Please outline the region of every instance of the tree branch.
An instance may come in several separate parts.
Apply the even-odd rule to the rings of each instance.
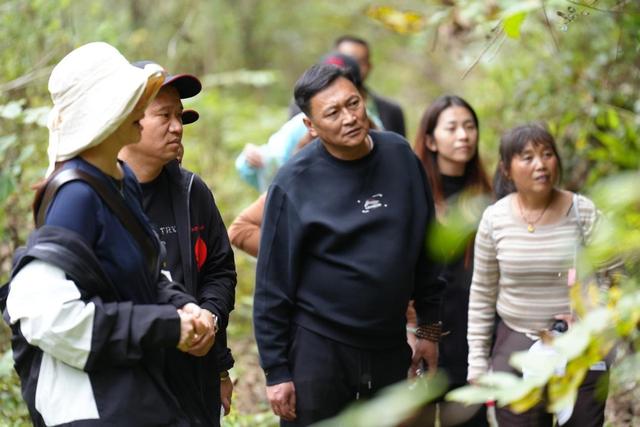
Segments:
[[[4,83],[0,84],[0,92],[8,92],[14,90],[19,89],[28,85],[32,82],[48,76],[51,71],[53,66],[47,67],[31,71],[11,81]]]
[[[467,69],[460,80],[464,80],[472,70],[476,66],[491,47],[495,45],[496,41],[502,36],[504,36],[503,30],[501,26],[502,20],[497,24],[500,28],[496,31],[495,35],[492,40],[489,41],[480,54],[476,59]]]
[[[556,49],[556,53],[560,51],[558,42],[553,31],[550,21],[547,14],[545,4],[545,0],[541,0],[541,4],[543,12],[545,19],[545,23],[548,29],[554,45]]]
[[[576,1],[572,0],[567,0],[567,2],[578,6],[587,8],[593,10],[605,13],[618,14],[622,13],[622,11],[618,10],[609,10],[597,8],[591,5]]]

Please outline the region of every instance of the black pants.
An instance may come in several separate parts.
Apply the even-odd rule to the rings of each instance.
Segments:
[[[165,371],[165,376],[172,392],[176,397],[180,405],[187,416],[191,427],[203,426],[210,427],[220,427],[220,408],[221,404],[219,372],[215,355],[213,350],[203,357],[197,357],[180,351],[176,349],[172,349],[167,352]]]
[[[579,388],[577,400],[571,417],[563,427],[595,427],[604,425],[604,418],[605,398],[596,397],[596,385],[602,377],[608,375],[608,372],[598,371],[589,371]],[[492,354],[492,366],[495,371],[504,371],[519,374],[508,362],[510,357],[513,352],[528,350],[533,343],[527,336],[510,329],[501,320],[497,327],[495,342]],[[496,408],[496,416],[501,427],[518,427],[523,426],[540,427],[553,425],[553,415],[546,412],[545,405],[540,403],[524,413],[516,414],[505,408]]]
[[[335,416],[353,401],[372,396],[380,389],[406,378],[411,358],[411,348],[405,343],[392,349],[376,350],[365,350],[352,347],[319,335],[301,327],[296,326],[289,354],[296,395],[296,422],[281,421],[281,426],[306,426],[318,421]]]

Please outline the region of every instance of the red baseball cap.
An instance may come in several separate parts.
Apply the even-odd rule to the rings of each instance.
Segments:
[[[202,88],[202,85],[198,78],[190,74],[178,74],[172,75],[167,72],[163,85],[163,86],[170,85],[176,88],[181,99],[191,98],[201,92]],[[189,124],[199,120],[199,113],[192,109],[187,109],[183,111],[182,120],[184,124]],[[156,64],[155,62],[147,60],[133,62],[132,65],[142,69],[148,64]]]

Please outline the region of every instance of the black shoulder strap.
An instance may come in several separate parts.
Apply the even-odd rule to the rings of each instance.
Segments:
[[[99,195],[138,243],[142,251],[149,269],[153,272],[155,267],[155,255],[156,251],[152,241],[138,220],[120,197],[118,197],[115,191],[93,176],[77,168],[63,169],[55,172],[48,182],[44,191],[39,199],[35,201],[35,224],[37,229],[44,224],[47,210],[56,193],[61,186],[69,182],[77,180],[83,181],[90,185]]]

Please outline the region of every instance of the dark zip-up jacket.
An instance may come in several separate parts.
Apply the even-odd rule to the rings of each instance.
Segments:
[[[368,95],[373,99],[379,116],[383,124],[385,130],[395,132],[404,137],[406,136],[404,115],[400,106],[394,102],[367,89]]]
[[[175,160],[165,166],[172,186],[172,200],[178,234],[184,279],[184,285],[188,293],[195,296],[200,306],[217,315],[219,322],[219,327],[214,348],[218,357],[218,366],[221,371],[230,369],[234,362],[230,351],[227,347],[227,336],[226,331],[230,312],[234,309],[235,298],[236,274],[234,257],[224,223],[211,192],[199,176],[181,167]]]
[[[34,425],[88,426],[103,425],[134,426],[189,425],[175,398],[169,390],[163,375],[165,349],[176,347],[180,334],[180,323],[176,309],[193,300],[176,285],[162,278],[157,287],[157,304],[140,304],[120,299],[118,290],[104,271],[94,253],[82,237],[70,230],[61,227],[45,225],[32,233],[25,249],[16,252],[4,317],[13,330],[12,344],[16,370],[21,380],[23,397],[29,409]]]
[[[166,374],[172,390],[194,426],[218,426],[220,415],[220,386],[218,373],[231,368],[235,364],[227,344],[227,329],[229,314],[234,307],[236,278],[234,257],[225,227],[211,192],[199,176],[181,167],[175,161],[166,165],[164,172],[168,177],[173,211],[175,219],[185,287],[188,293],[196,297],[197,303],[217,316],[219,328],[213,348],[206,356],[198,357],[176,351],[169,352]],[[168,246],[169,253],[177,248]],[[178,259],[171,256],[167,259]]]

